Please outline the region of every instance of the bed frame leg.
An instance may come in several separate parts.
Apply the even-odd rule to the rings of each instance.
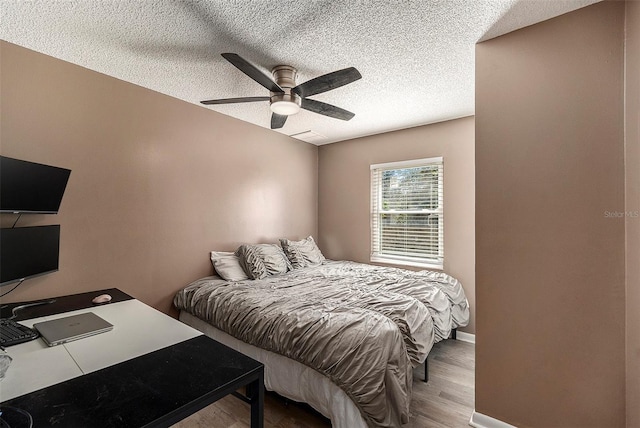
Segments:
[[[457,329],[452,329],[451,334],[451,339],[456,340],[457,340]]]
[[[428,382],[429,378],[428,363],[428,358],[426,358],[424,364],[424,378],[423,380],[425,383]]]

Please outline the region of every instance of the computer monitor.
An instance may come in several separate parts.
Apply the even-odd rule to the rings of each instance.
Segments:
[[[60,225],[10,228],[0,228],[0,287],[34,277],[57,271],[59,266]]]
[[[67,169],[0,156],[0,212],[25,213],[38,213],[49,214],[58,212],[71,171]]]

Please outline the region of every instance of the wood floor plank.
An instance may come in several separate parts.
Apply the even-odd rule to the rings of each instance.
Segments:
[[[424,373],[422,365],[414,370],[414,380],[409,423],[401,428],[466,428],[474,408],[475,356],[475,345],[457,340],[447,340],[435,344],[429,356],[429,383],[422,382]],[[265,398],[265,428],[331,428],[330,421],[307,406],[296,403],[272,393],[266,393]],[[174,426],[174,428],[197,428],[201,427],[220,428],[248,428],[250,417],[249,405],[232,396],[228,396],[192,415]]]

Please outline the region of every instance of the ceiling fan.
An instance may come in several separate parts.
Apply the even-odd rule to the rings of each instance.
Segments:
[[[351,83],[361,78],[361,74],[354,67],[350,67],[320,76],[300,84],[296,85],[297,70],[293,67],[286,65],[279,65],[272,69],[273,79],[267,76],[256,67],[235,53],[221,53],[223,57],[245,74],[270,91],[270,96],[264,96],[232,98],[200,101],[203,104],[208,105],[265,101],[269,101],[272,113],[271,122],[271,129],[278,129],[283,127],[289,115],[297,114],[301,108],[310,111],[327,116],[347,121],[351,119],[356,114],[330,104],[307,98],[307,97],[328,91]]]

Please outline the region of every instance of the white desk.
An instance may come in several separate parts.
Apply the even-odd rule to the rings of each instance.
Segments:
[[[22,321],[19,323],[31,327],[35,323],[91,311],[115,326],[111,331],[53,347],[49,347],[40,339],[6,348],[13,360],[4,378],[0,383],[0,402],[98,370],[192,338],[202,333],[137,300],[129,300],[115,303]]]
[[[251,427],[262,428],[264,391],[263,379],[264,365],[205,336],[200,332],[136,300],[116,289],[58,297],[54,308],[39,307],[21,315],[34,317],[20,322],[30,328],[34,323],[92,311],[115,327],[110,331],[49,348],[41,338],[10,347],[6,350],[13,360],[0,386],[0,407],[17,408],[31,413],[35,426],[45,426],[54,421],[61,426],[84,426],[101,427],[124,426],[167,427],[219,399],[243,387],[247,387],[247,396],[241,398],[251,404]],[[117,301],[99,306],[91,306],[91,294],[101,294],[106,291],[119,295]],[[54,315],[36,316],[56,312]]]

